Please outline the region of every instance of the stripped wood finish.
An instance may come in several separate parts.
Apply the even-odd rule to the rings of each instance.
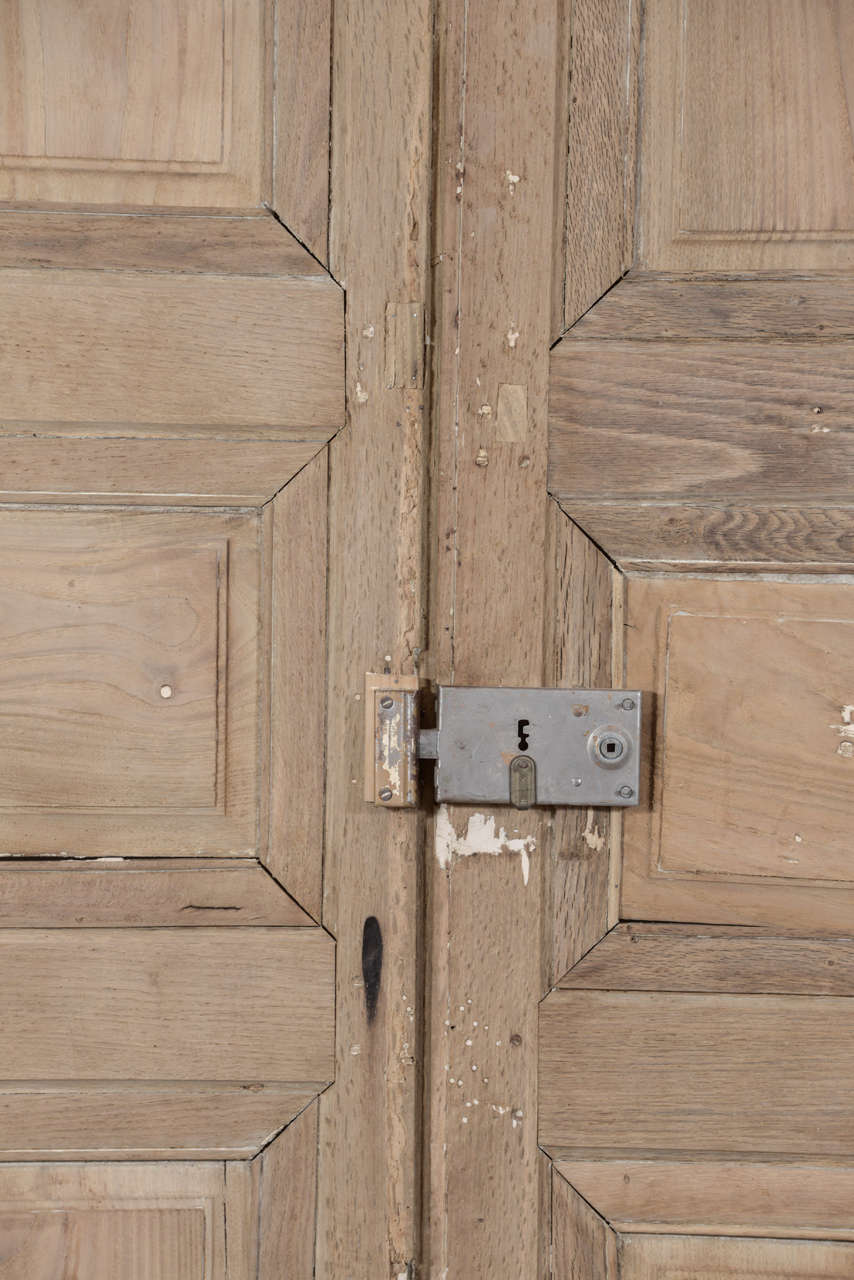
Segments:
[[[556,1169],[601,1213],[616,1231],[699,1235],[756,1236],[854,1240],[854,1211],[852,1207],[854,1168],[804,1163],[793,1165],[723,1161],[690,1161],[589,1160],[557,1162]]]
[[[344,0],[334,6],[330,270],[347,290],[347,425],[329,448],[329,661],[323,922],[338,938],[336,1085],[321,1098],[319,1127],[317,1275],[397,1277],[415,1266],[420,1252],[419,1151],[419,969],[416,951],[419,914],[417,857],[420,819],[416,812],[382,812],[362,800],[364,681],[366,671],[413,672],[424,644],[422,545],[425,426],[424,392],[417,386],[388,386],[384,336],[388,303],[427,302],[433,15],[428,0],[406,0],[391,7],[382,0]],[[367,938],[382,936],[382,965],[377,973],[377,947],[364,948],[366,922],[372,921]],[[374,996],[366,1001],[366,967]]]
[[[540,685],[546,663],[543,635],[556,590],[557,563],[546,550],[549,518],[545,489],[547,364],[554,214],[551,203],[557,133],[553,102],[559,43],[556,6],[535,1],[525,6],[449,1],[438,9],[437,199],[433,254],[435,274],[433,506],[430,676],[445,684]],[[484,813],[457,806],[437,813],[428,847],[430,1083],[426,1268],[435,1275],[535,1275],[547,1264],[540,1251],[548,1237],[548,1182],[536,1141],[535,1045],[537,997],[548,980],[551,946],[541,900],[548,873],[549,832],[547,815],[489,806]]]
[[[551,1244],[548,1275],[555,1280],[618,1280],[617,1238],[607,1222],[578,1193],[562,1174],[561,1165],[554,1165],[551,1172],[552,1216]]]
[[[315,1280],[314,1260],[317,1205],[318,1121],[319,1103],[314,1101],[284,1129],[260,1156],[259,1250],[257,1261],[257,1280],[280,1280],[284,1274],[291,1280]]]
[[[628,1235],[620,1238],[620,1280],[666,1280],[673,1275],[688,1276],[695,1280],[763,1280],[770,1275],[803,1280],[846,1280],[854,1264],[854,1245],[800,1241],[779,1242],[758,1240],[710,1239],[703,1237],[665,1237]]]

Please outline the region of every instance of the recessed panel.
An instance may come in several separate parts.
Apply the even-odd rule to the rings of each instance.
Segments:
[[[627,1235],[620,1238],[620,1275],[623,1280],[832,1280],[847,1280],[854,1270],[854,1245],[847,1243],[832,1243],[810,1240],[780,1242],[749,1239],[714,1239],[707,1236],[687,1237]]]
[[[640,809],[625,817],[623,918],[844,926],[850,918],[852,888],[850,818],[854,801],[854,701],[850,657],[854,640],[854,587],[849,583],[682,579],[629,580],[626,679],[652,694]]]
[[[10,0],[4,7],[6,71],[0,97],[0,150],[6,157],[208,163],[221,160],[223,140],[225,53],[232,53],[228,0],[90,0],[85,4],[65,4],[50,0]]]
[[[854,99],[854,3],[850,0],[665,0],[653,0],[647,7],[641,166],[641,262],[650,267],[699,269],[839,266],[851,264],[854,223],[854,156],[851,149],[851,122]]]
[[[2,771],[0,852],[16,854],[246,854],[256,849],[259,700],[259,546],[257,516],[192,513],[8,509],[0,515],[0,767]]]
[[[64,546],[61,534],[52,540],[48,533],[27,545],[23,527],[19,539],[8,529],[0,570],[0,757],[3,782],[0,808],[17,810],[48,807],[69,809],[212,808],[217,804],[219,586],[227,581],[227,543],[190,546],[146,546],[143,528],[117,546],[81,537]]]

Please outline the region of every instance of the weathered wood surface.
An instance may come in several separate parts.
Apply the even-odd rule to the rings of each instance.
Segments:
[[[830,3],[777,5],[774,0],[759,0],[746,6],[738,0],[717,0],[685,8],[676,0],[651,0],[645,11],[644,101],[639,212],[641,264],[661,269],[724,271],[850,269],[854,260],[854,168],[850,148],[850,122],[854,92],[854,20],[849,6]]]
[[[591,1160],[557,1162],[556,1169],[619,1231],[682,1234],[854,1239],[854,1168],[800,1163],[795,1165],[728,1161],[686,1161]]]
[[[422,552],[424,460],[424,393],[419,387],[388,387],[384,331],[388,302],[427,302],[431,173],[432,10],[427,0],[406,0],[391,7],[382,0],[344,0],[335,6],[332,79],[332,142],[330,270],[347,290],[347,426],[330,447],[329,635],[328,754],[323,919],[338,940],[336,1082],[320,1102],[317,1275],[399,1277],[419,1255],[419,1099],[418,814],[383,812],[362,800],[365,672],[412,673],[424,644]],[[382,937],[382,964],[375,944],[363,955],[364,924],[373,918]]]
[[[562,144],[556,169],[563,186],[556,208],[557,225],[565,233],[554,238],[560,256],[556,273],[559,284],[555,300],[563,303],[554,336],[573,325],[631,266],[634,249],[635,149],[640,6],[635,0],[576,0],[561,13],[559,35],[569,45],[563,52],[567,68],[564,80],[559,85],[559,138]]]
[[[854,940],[850,937],[815,937],[782,934],[769,927],[739,927],[697,925],[620,923],[561,979],[558,986],[569,989],[718,992],[734,994],[785,994],[847,996],[854,992]]]
[[[554,92],[559,43],[555,5],[444,1],[438,9],[437,199],[433,257],[435,266],[434,401],[431,675],[444,684],[540,685],[544,677],[544,623],[552,607],[552,561],[545,571],[548,510],[545,488],[547,361],[553,262]],[[535,1275],[542,1264],[541,1157],[536,1144],[535,1003],[545,984],[548,960],[541,949],[548,821],[545,815],[489,806],[484,813],[461,807],[438,811],[428,857],[429,965],[428,1238],[425,1265],[433,1275]]]
[[[343,417],[342,295],[328,277],[314,275],[248,276],[188,273],[7,267],[0,272],[0,324],[16,338],[0,355],[0,408],[4,434],[170,437],[191,432],[210,441],[220,436],[274,439],[289,432],[322,443],[340,427]]]
[[[252,859],[106,859],[76,860],[21,859],[0,864],[0,928],[41,928],[153,926],[197,926],[238,927],[258,925],[311,926],[311,917]]]
[[[549,1280],[617,1280],[617,1237],[607,1222],[577,1192],[562,1173],[561,1165],[555,1165],[551,1172],[551,1210],[552,1220]]]
[[[848,933],[854,892],[850,884],[849,835],[851,769],[854,744],[847,658],[854,621],[852,587],[848,581],[761,581],[677,578],[630,578],[628,588],[627,686],[649,691],[640,807],[624,816],[621,915],[629,919],[697,920]]]
[[[717,1280],[763,1280],[770,1275],[782,1277],[807,1277],[811,1280],[846,1280],[854,1266],[854,1245],[796,1240],[785,1242],[749,1239],[715,1239],[704,1236],[689,1237],[627,1235],[620,1238],[620,1280],[657,1280],[666,1275],[713,1277]]]
[[[261,1167],[260,1186],[259,1241],[257,1280],[315,1280],[314,1262],[317,1208],[318,1103],[314,1102],[292,1121],[265,1150],[258,1159]]]
[[[622,641],[622,579],[607,559],[553,502],[549,509],[549,541],[554,587],[551,606],[546,613],[546,685],[557,687],[608,688],[621,683],[622,656],[617,649]],[[550,897],[550,914],[544,935],[550,983],[557,981],[615,922],[618,907],[621,819],[616,812],[586,808],[564,808],[555,810],[546,892]]]
[[[215,1084],[197,1081],[157,1083],[132,1081],[56,1082],[42,1080],[32,1083],[0,1082],[0,1162],[160,1159],[241,1160],[251,1159],[281,1128],[310,1103],[318,1087],[317,1083],[289,1085],[263,1083],[256,1080],[249,1086],[229,1083]]]
[[[317,921],[321,916],[324,825],[324,778],[326,743],[326,624],[328,455],[324,449],[268,506],[268,554],[271,621],[268,636],[270,667],[270,732],[268,836],[263,862],[282,885]]]
[[[540,1142],[551,1153],[658,1154],[737,1154],[805,1159],[827,1157],[849,1160],[854,1150],[849,1071],[854,1044],[854,998],[555,990],[541,1006],[540,1049]]]
[[[5,1034],[0,1051],[0,1074],[5,1080],[256,1081],[312,1083],[321,1088],[332,1076],[334,946],[322,929],[257,928],[240,929],[14,929],[0,934],[0,953],[6,978],[0,997]]]

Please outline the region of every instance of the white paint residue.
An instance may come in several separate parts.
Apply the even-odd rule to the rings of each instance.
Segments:
[[[590,849],[596,852],[601,852],[605,846],[605,837],[594,823],[592,809],[588,809],[587,814],[587,819],[584,831],[582,833],[582,838]]]
[[[515,348],[520,335],[519,331],[515,330],[511,327],[508,331],[507,338],[508,345],[511,349]]]
[[[841,707],[841,724],[831,724],[829,727],[838,733],[840,738],[854,740],[854,723],[851,718],[854,717],[854,704],[846,704]]]
[[[505,172],[505,176],[509,186],[510,194],[514,196],[517,184],[521,181],[521,177],[508,169]]]
[[[369,398],[368,394],[362,387],[360,382],[357,381],[355,389],[355,396],[356,400],[359,404],[363,404],[367,402]]]
[[[495,818],[478,812],[469,818],[465,835],[458,836],[448,814],[447,805],[441,805],[438,812],[435,839],[437,860],[444,870],[450,869],[456,859],[481,854],[498,855],[504,852],[520,854],[523,882],[527,886],[530,874],[530,857],[536,848],[536,839],[532,836],[509,838],[503,826],[496,834]]]

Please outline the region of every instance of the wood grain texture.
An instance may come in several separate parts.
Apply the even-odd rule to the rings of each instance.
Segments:
[[[847,290],[835,274],[751,275],[747,278],[721,279],[632,270],[576,323],[573,336],[590,340],[706,341],[839,342],[854,339],[854,318]]]
[[[429,0],[342,0],[336,2],[333,57],[330,269],[347,290],[347,426],[330,447],[329,658],[327,797],[323,919],[338,940],[336,1082],[320,1102],[317,1274],[398,1277],[419,1257],[419,1072],[418,845],[420,822],[418,814],[382,812],[361,799],[364,726],[362,695],[368,670],[411,674],[423,645],[424,391],[387,385],[383,337],[386,306],[391,299],[426,300],[429,226],[433,14]],[[383,959],[373,1016],[369,1016],[363,982],[363,932],[368,918],[376,919],[383,939]]]
[[[141,9],[127,1],[98,0],[85,8],[15,1],[7,5],[0,111],[0,151],[4,159],[0,199],[18,202],[252,208],[269,199],[271,183],[271,96],[275,49],[268,30],[270,0],[254,0],[239,7],[239,19],[232,4],[193,0],[177,9],[160,0]]]
[[[437,196],[433,256],[435,271],[433,507],[430,675],[445,684],[540,685],[543,679],[546,576],[545,426],[554,233],[555,88],[558,56],[557,5],[443,1],[438,8]],[[428,856],[430,1073],[427,1267],[437,1275],[536,1275],[541,1267],[540,1154],[536,1146],[535,1009],[547,967],[540,949],[547,822],[542,814],[489,807],[483,814],[458,807],[438,813]],[[516,418],[508,440],[499,408],[500,387],[524,388],[525,423]]]
[[[547,1151],[572,1147],[576,1152],[726,1154],[850,1158],[854,1145],[849,1098],[848,1064],[854,1047],[854,1002],[849,998],[581,991],[555,990],[540,1007],[540,1141]]]
[[[625,817],[621,915],[630,918],[757,924],[846,932],[852,899],[846,855],[851,769],[848,674],[844,659],[851,622],[850,583],[682,579],[630,579],[628,597],[627,681],[652,693],[640,808]],[[707,656],[699,685],[692,663],[703,652]],[[747,783],[760,757],[772,764]]]
[[[590,503],[592,495],[611,500],[725,501],[737,505],[832,505],[849,501],[854,470],[854,447],[848,424],[854,411],[854,347],[847,343],[657,343],[567,338],[555,348],[552,356],[550,489],[571,514],[575,498]]]
[[[733,0],[704,0],[687,8],[675,0],[655,0],[646,11],[640,215],[640,262],[660,269],[723,270],[850,268],[854,255],[850,119],[854,88],[854,21],[847,3],[764,0],[746,7]]]
[[[0,498],[4,503],[59,504],[81,499],[88,505],[155,505],[256,507],[266,502],[317,454],[326,437],[326,432],[298,431],[296,440],[274,440],[179,438],[105,438],[106,429],[99,425],[97,438],[75,437],[60,430],[47,436],[0,433]]]
[[[9,854],[131,855],[254,854],[257,843],[259,556],[257,517],[238,513],[142,512],[5,508],[0,514],[3,679],[0,688],[8,785],[3,802],[3,851]],[[187,759],[184,737],[191,733],[202,764]]]
[[[665,1280],[672,1276],[689,1276],[694,1280],[763,1280],[770,1275],[791,1277],[795,1280],[842,1280],[849,1275],[854,1264],[854,1245],[805,1241],[778,1242],[747,1239],[743,1240],[694,1237],[625,1236],[621,1238],[620,1257],[620,1280]]]
[[[227,1235],[241,1236],[249,1219],[250,1203],[227,1189],[226,1165],[221,1164],[148,1164],[31,1165],[0,1168],[0,1197],[4,1209],[0,1218],[0,1249],[6,1273],[15,1280],[72,1280],[77,1276],[121,1276],[130,1280],[165,1280],[179,1276],[202,1280],[250,1280],[236,1268],[233,1250],[228,1257]]]
[[[332,1075],[333,1003],[333,943],[321,929],[254,928],[245,929],[90,929],[16,929],[0,935],[0,952],[8,979],[0,996],[6,1034],[0,1052],[0,1073],[5,1080],[181,1080],[301,1082],[326,1083]]]
[[[551,1173],[552,1203],[552,1230],[549,1280],[618,1280],[617,1239],[607,1222],[584,1200],[561,1174],[561,1166],[555,1166]]]
[[[625,572],[713,572],[722,568],[732,571],[828,573],[849,572],[854,561],[854,507],[832,504],[805,506],[746,505],[740,502],[594,502],[571,499],[572,516],[598,545],[606,547]]]
[[[738,1162],[610,1161],[584,1161],[560,1161],[555,1168],[599,1211],[617,1231],[739,1236],[811,1237],[854,1240],[854,1211],[852,1207],[854,1168]]]
[[[617,281],[632,263],[633,251],[637,72],[641,6],[634,0],[573,0],[570,17],[564,16],[563,24],[571,33],[568,86],[569,100],[559,105],[568,115],[566,210],[565,256],[560,265],[560,276],[565,278],[562,329],[567,329]]]
[[[269,645],[271,669],[269,803],[269,841],[264,864],[316,920],[321,916],[326,733],[325,694],[327,667],[326,636],[327,523],[328,456],[324,450],[272,501],[269,511],[271,547],[270,552],[271,627]]]
[[[620,923],[560,980],[559,987],[570,989],[718,992],[736,994],[783,994],[847,996],[854,990],[854,942],[848,937],[811,937],[781,934],[770,928]]]
[[[260,1156],[261,1170],[258,1267],[257,1280],[278,1280],[285,1275],[290,1280],[313,1280],[317,1205],[318,1107],[316,1101],[292,1121]]]
[[[304,4],[301,0],[274,0],[274,40],[277,53],[273,105],[273,184],[272,207],[283,221],[320,261],[326,263],[328,254],[332,0]]]
[[[622,581],[608,560],[552,502],[549,511],[549,543],[553,566],[553,605],[546,615],[546,685],[555,687],[608,688],[619,682],[620,661],[614,651],[621,629],[613,626],[613,614],[621,602]],[[552,921],[546,932],[546,945],[551,947],[550,980],[552,984],[610,929],[616,917],[619,862],[620,817],[608,810],[566,808],[555,811],[551,849],[550,886]]]
[[[305,438],[327,439],[342,423],[342,293],[324,276],[250,277],[139,272],[25,269],[11,267],[0,271],[0,324],[16,336],[0,355],[0,407],[5,435],[37,431],[48,434],[181,436],[183,428],[208,438],[226,435],[273,439],[296,429]]]
[[[234,927],[253,925],[311,926],[312,920],[254,860],[114,859],[75,860],[17,860],[0,864],[0,928],[14,928],[164,926],[168,925]]]
[[[240,216],[170,215],[154,212],[89,213],[72,211],[5,210],[0,212],[0,267],[87,270],[100,270],[284,277],[323,276],[323,266],[266,210]]]
[[[310,1103],[317,1086],[265,1084],[255,1081],[250,1086],[233,1084],[124,1082],[54,1083],[42,1080],[32,1084],[9,1082],[0,1083],[0,1162],[124,1160],[251,1159],[273,1135]]]

